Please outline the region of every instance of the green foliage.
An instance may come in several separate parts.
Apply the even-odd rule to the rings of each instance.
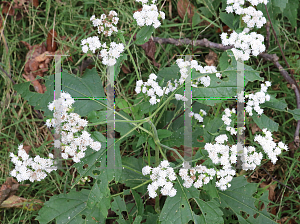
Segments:
[[[82,78],[73,75],[64,70],[62,73],[62,91],[68,92],[73,98],[86,98],[82,100],[77,100],[73,105],[74,109],[74,113],[77,113],[82,116],[86,116],[90,111],[95,110],[99,110],[104,108],[103,103],[102,104],[97,100],[93,100],[93,98],[106,98],[105,94],[103,89],[102,82],[98,73],[95,68],[91,69],[87,69],[84,74]],[[14,86],[14,88],[23,98],[27,100],[30,105],[35,106],[36,109],[39,109],[45,112],[45,116],[52,116],[52,112],[48,109],[47,105],[54,100],[54,75],[44,77],[47,91],[43,94],[32,92],[29,89],[30,82],[21,83]]]
[[[88,190],[84,189],[82,191],[78,192],[73,189],[67,194],[61,194],[52,196],[49,201],[47,201],[39,212],[39,216],[36,219],[42,224],[46,224],[55,219],[57,224],[66,224],[72,223],[76,224],[85,223],[90,223],[105,222],[105,217],[103,216],[103,212],[99,212],[99,206],[103,206],[100,201],[96,201],[96,206],[89,206],[87,202],[94,199],[90,199],[96,196]]]
[[[257,199],[251,196],[256,192],[257,184],[247,182],[244,176],[240,176],[235,178],[231,181],[231,187],[224,191],[219,191],[220,201],[220,206],[224,208],[228,208],[235,213],[239,220],[239,223],[276,223],[271,218],[267,211],[267,205],[269,201],[263,198],[265,204],[263,210],[261,211],[256,208],[254,204]],[[242,215],[241,210],[250,216],[246,219],[244,214]],[[256,217],[253,216],[256,214]]]
[[[144,43],[148,42],[148,41],[150,38],[155,29],[152,25],[150,26],[146,26],[142,27],[140,31],[137,33],[136,38],[135,44],[140,45],[144,44]]]

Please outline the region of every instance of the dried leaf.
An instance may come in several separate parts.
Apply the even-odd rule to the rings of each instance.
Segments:
[[[127,74],[131,73],[131,72],[123,63],[121,68],[124,73]]]
[[[3,6],[2,11],[3,14],[7,14],[11,16],[13,16],[15,12],[14,8],[13,7],[9,2],[4,2]]]
[[[217,54],[213,51],[209,49],[209,54],[205,56],[205,62],[206,62],[208,66],[216,66],[218,59],[218,58]]]
[[[190,23],[191,21],[192,23],[192,19],[194,15],[194,11],[195,7],[192,3],[189,2],[189,0],[179,0],[177,3],[177,8],[178,14],[183,20],[187,10],[187,15]]]
[[[260,188],[265,188],[267,186],[269,187],[267,188],[269,192],[269,194],[268,199],[272,201],[275,201],[275,189],[277,185],[278,184],[273,184],[273,182],[272,182],[269,184],[268,184],[265,182],[264,182],[260,184]]]
[[[3,208],[20,208],[31,211],[37,210],[41,209],[44,202],[40,200],[36,199],[27,199],[14,195],[13,195],[3,202],[0,207]]]
[[[57,44],[55,40],[55,39],[57,36],[57,32],[55,30],[51,29],[48,34],[47,41],[47,51],[51,52],[55,52],[57,49]]]
[[[9,197],[15,194],[17,191],[20,185],[19,184],[13,177],[7,177],[6,180],[6,182],[1,186],[0,191],[0,204]]]

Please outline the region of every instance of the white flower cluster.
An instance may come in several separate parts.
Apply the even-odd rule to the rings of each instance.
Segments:
[[[101,44],[98,37],[96,36],[92,37],[89,37],[86,39],[81,40],[82,50],[85,53],[87,53],[90,49],[94,54],[97,49],[102,49],[100,52],[100,54],[102,58],[102,63],[105,65],[112,66],[116,63],[116,59],[118,59],[119,58],[121,53],[123,52],[125,47],[124,46],[122,43],[116,44],[118,43],[112,42],[110,43],[110,47],[111,48],[107,49],[106,42],[103,44]]]
[[[240,57],[241,60],[245,61],[249,59],[251,54],[255,56],[265,51],[265,46],[263,43],[264,39],[263,35],[259,34],[255,32],[248,33],[244,30],[243,32],[239,33],[239,34],[234,31],[231,33],[229,38],[227,38],[228,34],[227,33],[223,33],[219,36],[221,36],[222,44],[226,46],[227,45],[234,45],[234,48],[231,49],[233,52],[236,59],[237,61]]]
[[[85,151],[89,145],[93,150],[98,151],[101,149],[101,142],[96,142],[92,139],[87,131],[81,131],[88,123],[85,119],[81,119],[80,115],[73,113],[69,113],[72,109],[72,105],[75,101],[74,100],[69,93],[62,92],[60,98],[51,102],[48,106],[49,110],[54,111],[53,118],[46,121],[46,125],[49,127],[55,127],[56,131],[60,131],[60,125],[62,129],[61,134],[61,139],[62,143],[58,140],[55,141],[54,146],[60,148],[63,144],[62,148],[64,152],[62,155],[62,159],[68,159],[68,155],[69,156],[73,157],[73,161],[77,163],[85,156],[84,150]],[[60,119],[61,123],[58,123]]]
[[[263,155],[260,151],[258,154],[255,150],[255,147],[251,146],[246,147],[246,146],[242,149],[244,150],[240,153],[237,154],[242,157],[240,157],[240,158],[243,163],[242,165],[242,169],[247,171],[249,168],[249,170],[253,170],[257,167],[256,166],[260,165]]]
[[[195,60],[190,61],[192,62],[186,61],[185,61],[182,59],[177,59],[176,62],[180,69],[181,77],[179,80],[179,83],[182,84],[188,76],[188,71],[187,67],[190,66],[192,70],[192,68],[195,68],[195,70],[200,72],[201,73],[205,74],[206,73],[213,73],[217,72],[216,67],[214,66],[207,66],[203,67],[200,65],[197,64],[199,63]],[[198,81],[194,81],[191,85],[194,87],[197,87],[199,83],[199,82],[205,86],[206,87],[208,87],[210,84],[210,77],[208,76],[203,76],[199,78],[198,77]],[[219,73],[216,74],[217,77],[221,77],[221,74]]]
[[[149,175],[150,173],[150,177],[153,182],[149,184],[147,188],[149,192],[149,197],[154,199],[157,195],[156,190],[160,187],[162,187],[160,191],[162,194],[167,196],[174,197],[177,191],[174,187],[173,189],[173,185],[172,181],[176,180],[176,175],[173,168],[172,168],[167,160],[165,160],[161,162],[159,166],[155,168],[151,168],[149,165],[145,166],[142,170],[143,175]]]
[[[102,63],[105,65],[112,66],[116,63],[116,59],[120,58],[120,54],[124,51],[124,44],[120,43],[118,44],[114,42],[110,42],[109,50],[106,44],[106,42],[102,44],[101,43],[98,36],[92,36],[94,37],[89,37],[86,39],[81,40],[82,50],[86,54],[89,50],[95,53],[95,51],[99,49],[100,50],[100,54],[102,58]],[[90,19],[95,27],[98,27],[98,31],[99,35],[102,31],[104,33],[106,37],[111,35],[114,31],[118,32],[117,28],[112,25],[113,24],[117,24],[119,19],[115,11],[110,11],[108,17],[104,14],[101,15],[101,19],[96,19],[94,14]],[[103,26],[110,28],[108,29],[110,30],[105,30]],[[110,20],[112,21],[108,21],[108,19]]]
[[[145,26],[143,25],[149,26],[153,24],[153,25],[155,29],[159,27],[161,24],[158,19],[161,18],[164,20],[165,18],[165,13],[161,11],[159,13],[157,7],[154,3],[156,2],[154,1],[151,2],[154,4],[148,5],[147,6],[148,0],[136,0],[137,2],[141,2],[143,3],[143,7],[141,12],[138,11],[133,14],[134,19],[137,21],[137,25],[140,26]]]
[[[112,10],[113,11],[110,11],[108,16],[107,16],[104,14],[101,15],[100,19],[94,17],[96,16],[94,14],[90,19],[91,22],[92,20],[93,26],[98,28],[98,32],[100,35],[103,31],[103,33],[106,37],[109,36],[114,32],[118,32],[118,30],[116,26],[113,26],[117,24],[119,19],[116,12]],[[109,29],[106,29],[107,28]]]
[[[221,190],[225,190],[230,186],[229,182],[231,181],[233,176],[235,175],[235,171],[232,168],[231,164],[232,164],[236,163],[237,159],[237,145],[232,145],[234,146],[230,147],[227,145],[223,145],[224,142],[228,140],[228,137],[224,134],[220,135],[215,138],[216,143],[215,144],[207,143],[204,148],[209,154],[209,158],[211,159],[214,164],[219,164],[223,166],[223,169],[217,171],[217,177],[221,179],[220,180],[216,182],[216,186]]]
[[[263,112],[263,109],[260,108],[259,104],[265,103],[265,102],[270,100],[270,95],[268,94],[266,94],[268,87],[270,87],[272,82],[266,81],[264,85],[262,82],[261,86],[261,90],[258,92],[254,94],[250,94],[245,96],[245,98],[249,98],[248,102],[247,102],[245,110],[249,113],[250,117],[251,116],[253,115],[252,110],[254,109],[260,116]]]
[[[36,181],[34,180],[40,181],[44,179],[47,175],[47,173],[49,173],[54,170],[57,170],[54,166],[53,154],[50,153],[48,159],[41,158],[38,154],[34,159],[30,158],[28,154],[26,152],[23,147],[22,143],[18,148],[18,156],[13,154],[14,153],[10,153],[11,160],[15,165],[15,169],[13,169],[10,173],[11,176],[16,177],[18,182],[24,181],[25,180],[29,180],[32,182]]]
[[[170,80],[168,81],[167,86],[168,87],[160,87],[158,83],[156,82],[157,76],[153,73],[151,73],[146,83],[141,80],[136,81],[136,86],[135,90],[138,95],[141,92],[145,94],[147,93],[148,96],[151,97],[149,101],[151,105],[153,105],[161,101],[160,100],[155,97],[161,97],[165,94],[168,95],[169,93],[174,91],[178,86],[177,80],[175,78],[174,83],[174,87]],[[180,100],[186,101],[188,99],[187,98],[179,94],[175,94],[175,99]]]
[[[190,188],[194,183],[194,187],[196,188],[199,188],[208,183],[209,183],[210,179],[211,181],[216,174],[216,171],[213,169],[208,169],[207,167],[200,165],[198,165],[194,168],[188,169],[182,168],[180,169],[179,174],[184,181],[183,186],[187,188]],[[198,177],[197,178],[197,173],[199,173]]]
[[[192,117],[193,117],[199,121],[199,122],[203,122],[203,115],[204,117],[207,113],[203,110],[201,108],[199,113],[190,112],[189,116]]]
[[[222,116],[222,120],[223,120],[225,125],[227,125],[226,128],[227,131],[230,131],[231,135],[236,135],[237,133],[236,129],[235,128],[230,126],[232,120],[230,119],[231,115],[236,113],[236,111],[233,107],[231,111],[230,110],[229,108],[226,108],[224,112],[226,113]]]
[[[277,144],[273,141],[272,134],[272,133],[265,128],[262,130],[264,134],[264,137],[260,135],[256,135],[254,139],[254,141],[257,141],[262,147],[264,151],[267,155],[270,160],[271,158],[272,163],[275,164],[278,159],[277,160],[277,155],[279,155],[283,149],[287,151],[288,151],[288,146],[282,142],[280,142]]]
[[[261,11],[255,9],[254,7],[250,6],[246,8],[241,7],[245,4],[245,0],[227,0],[228,5],[225,9],[227,13],[232,13],[234,12],[239,15],[246,15],[242,18],[249,28],[254,28],[256,24],[257,28],[261,28],[266,22],[266,19]],[[267,4],[268,0],[248,0],[251,4],[255,6],[261,3]]]

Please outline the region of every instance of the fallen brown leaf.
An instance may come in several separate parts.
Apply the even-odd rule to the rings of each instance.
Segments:
[[[195,7],[192,3],[189,2],[189,0],[179,0],[177,3],[177,8],[178,14],[183,20],[187,10],[187,16],[189,20],[189,22],[192,22],[192,19],[194,15],[194,11]]]
[[[121,68],[124,73],[127,74],[128,74],[132,72],[128,69],[130,68],[127,68],[123,63],[121,67]]]
[[[30,211],[35,211],[41,209],[44,202],[40,200],[36,199],[27,199],[14,195],[12,196],[11,196],[3,202],[0,206],[0,208],[21,208]]]
[[[205,56],[205,61],[208,66],[216,66],[218,59],[218,58],[217,54],[213,51],[209,49],[209,54]]]
[[[46,44],[47,42],[47,51],[51,52],[55,52],[57,49],[57,44],[55,40],[55,39],[57,36],[57,32],[53,29],[51,29],[48,34],[47,40]]]

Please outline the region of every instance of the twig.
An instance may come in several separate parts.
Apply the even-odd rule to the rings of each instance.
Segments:
[[[260,167],[275,181],[276,181],[290,190],[300,195],[300,192],[294,190],[288,186],[284,184],[275,178],[263,167]]]
[[[179,115],[172,120],[161,129],[166,129],[169,125],[170,124],[176,120],[183,115],[185,111],[183,110]],[[196,101],[195,101],[190,105],[192,106]]]
[[[267,52],[269,47],[270,41],[270,24],[269,20],[266,24],[266,34],[267,32],[266,37],[266,52]]]
[[[274,28],[266,5],[265,6],[265,7],[270,24],[279,48],[282,56],[284,60],[286,65],[289,69],[291,76],[291,77],[293,80],[292,88],[294,89],[296,96],[297,108],[300,109],[300,100],[299,96],[300,90],[299,86],[293,74],[294,74],[294,70],[290,68],[290,66],[286,59],[278,39]],[[299,134],[300,124],[300,120],[298,120],[296,130],[294,134],[294,144],[298,149],[299,145]],[[292,148],[292,154],[294,154],[294,150]],[[297,90],[297,91],[295,90],[296,88]]]

